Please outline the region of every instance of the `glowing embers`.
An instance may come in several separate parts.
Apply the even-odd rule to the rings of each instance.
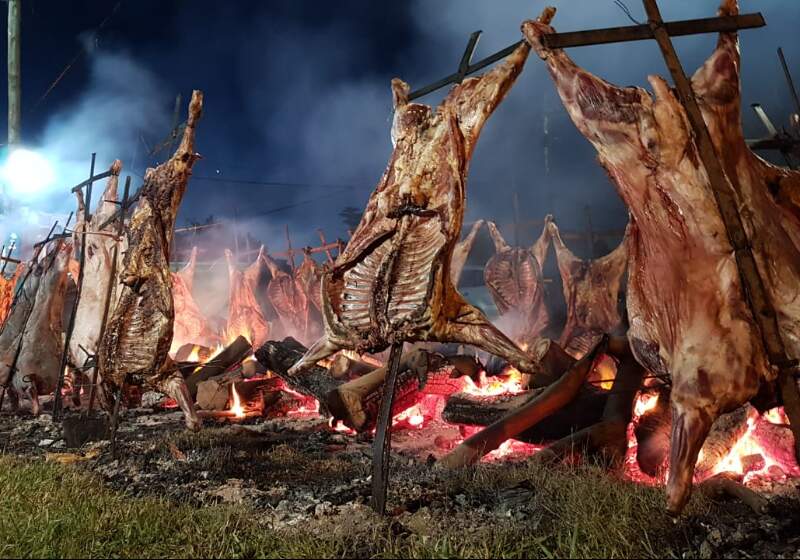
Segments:
[[[748,407],[723,416],[715,424],[698,457],[694,482],[699,483],[715,475],[726,473],[733,474],[744,483],[754,483],[760,480],[783,480],[789,476],[793,477],[800,476],[800,470],[793,455],[793,438],[784,414],[781,408],[772,409],[760,416],[754,408]],[[667,396],[652,392],[642,392],[636,398],[632,421],[628,427],[628,447],[625,463],[625,476],[634,481],[647,484],[663,484],[668,476],[668,460],[667,451],[671,413],[668,402],[660,402]],[[645,440],[650,450],[663,448],[663,455],[658,458],[659,464],[657,469],[647,468],[643,462],[640,466],[639,443],[636,436],[640,424],[654,422],[662,426],[660,436]],[[651,474],[642,471],[647,469]]]

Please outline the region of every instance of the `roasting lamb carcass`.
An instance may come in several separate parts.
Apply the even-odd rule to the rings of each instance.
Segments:
[[[270,257],[263,252],[259,255],[267,265],[272,276],[267,289],[268,298],[278,316],[284,331],[284,336],[291,336],[305,343],[307,337],[309,313],[309,303],[305,293],[290,274],[281,269],[279,265]]]
[[[618,88],[578,67],[563,51],[544,48],[540,37],[553,28],[534,22],[525,22],[524,33],[549,68],[563,102],[577,127],[597,147],[599,158],[631,213],[627,242],[630,262],[627,301],[631,347],[640,363],[656,374],[671,375],[673,422],[667,495],[669,512],[679,513],[690,496],[693,469],[700,449],[714,420],[722,413],[733,410],[754,397],[763,383],[774,381],[777,372],[769,366],[760,335],[745,296],[733,251],[681,104],[663,78],[649,77],[656,98],[640,88]],[[790,172],[777,170],[750,152],[744,143],[740,121],[739,58],[737,34],[722,33],[713,54],[692,79],[692,85],[739,204],[760,273],[776,311],[791,358],[800,358],[796,331],[800,322],[800,255],[792,241],[794,222],[778,220],[780,209],[770,197],[770,178],[778,175],[791,179]],[[720,15],[734,15],[739,11],[735,1],[723,1]]]
[[[378,352],[399,341],[433,341],[471,344],[505,359],[523,371],[535,372],[538,365],[488,321],[478,309],[466,302],[454,286],[450,274],[452,255],[462,229],[465,201],[465,177],[476,142],[485,122],[512,86],[527,60],[529,48],[524,42],[499,65],[481,77],[472,77],[453,87],[437,109],[408,101],[409,86],[398,79],[393,80],[394,116],[392,129],[393,153],[385,173],[369,201],[360,223],[346,247],[322,281],[322,297],[325,334],[289,372],[296,373],[343,348],[364,352]]]
[[[143,383],[154,386],[177,400],[185,415],[187,426],[196,429],[200,427],[200,422],[182,376],[168,356],[173,336],[174,304],[172,297],[172,276],[169,265],[170,246],[177,212],[187,186],[193,164],[199,157],[194,151],[195,128],[202,112],[202,93],[196,90],[192,96],[188,117],[180,146],[170,160],[146,172],[137,207],[126,230],[128,245],[120,269],[117,303],[110,317],[99,350],[99,367],[103,382],[120,389],[126,382]]]
[[[67,281],[68,263],[72,250],[72,244],[57,242],[45,259],[45,266],[31,313],[23,332],[21,346],[12,378],[12,385],[17,394],[26,393],[30,396],[33,415],[39,415],[39,395],[52,393],[56,388],[63,352],[63,338],[64,328],[62,318]]]
[[[15,298],[7,319],[0,329],[0,392],[4,388],[8,389],[12,378],[14,367],[18,357],[23,337],[23,332],[33,309],[44,270],[45,260],[37,262],[32,261],[25,267],[29,270],[23,277],[22,283],[15,290]],[[16,402],[15,398],[16,394],[11,390],[12,404]]]
[[[111,175],[95,211],[87,222],[85,218],[85,204],[82,191],[78,190],[76,194],[78,205],[76,226],[73,231],[73,245],[80,248],[82,236],[86,235],[83,284],[75,315],[74,327],[70,341],[69,356],[70,365],[76,368],[78,377],[85,375],[91,376],[92,369],[84,369],[85,364],[95,357],[99,343],[108,292],[112,282],[112,261],[117,240],[112,226],[101,231],[100,227],[118,211],[118,183],[122,165],[121,161],[115,160],[110,169]],[[71,258],[68,268],[76,283],[79,277],[79,262]]]
[[[229,249],[225,253],[229,271],[229,313],[226,333],[226,337],[229,343],[240,335],[245,336],[256,349],[267,341],[270,335],[270,326],[261,313],[260,307],[251,288],[251,284],[246,280],[245,275],[237,268],[233,254]],[[257,266],[261,256],[260,253],[256,262]]]
[[[469,232],[454,248],[451,262],[450,275],[453,286],[458,287],[461,276],[467,260],[476,240],[477,234],[486,222],[482,219],[475,222]]]
[[[192,293],[193,282],[196,265],[197,249],[195,246],[188,262],[180,271],[172,274],[172,293],[175,311],[175,318],[173,339],[171,347],[171,353],[187,343],[210,347],[214,347],[220,342],[220,338],[212,330],[206,318],[200,310]]]
[[[15,292],[15,287],[18,281],[25,269],[25,265],[19,264],[11,278],[6,278],[0,275],[0,329],[5,322],[10,312]]]
[[[304,256],[303,261],[299,267],[295,270],[295,280],[299,285],[305,295],[307,300],[312,304],[317,311],[321,311],[322,307],[321,298],[321,280],[324,270],[311,256],[310,247],[303,250]]]
[[[597,259],[586,261],[579,258],[571,252],[562,239],[557,225],[551,221],[547,227],[554,246],[567,308],[567,320],[558,344],[578,359],[593,347],[599,337],[604,333],[615,333],[622,324],[618,301],[621,286],[627,263],[627,253],[624,239],[614,251]]]
[[[511,321],[512,338],[519,343],[531,344],[549,324],[549,318],[544,299],[544,285],[541,266],[532,249],[509,246],[494,222],[488,222],[487,226],[495,246],[496,254],[489,260],[484,269],[484,279],[490,294],[501,316]],[[542,254],[546,252],[546,244],[543,249]]]

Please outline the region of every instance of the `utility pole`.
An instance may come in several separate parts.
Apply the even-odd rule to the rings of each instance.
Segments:
[[[21,130],[21,90],[20,51],[21,29],[20,6],[21,0],[8,0],[7,44],[8,82],[8,144],[11,148],[20,142]]]

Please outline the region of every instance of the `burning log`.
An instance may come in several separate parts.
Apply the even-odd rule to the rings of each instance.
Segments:
[[[672,412],[670,406],[670,390],[665,386],[658,389],[655,406],[641,414],[634,431],[637,442],[636,456],[640,470],[651,477],[656,477],[665,466],[670,444]]]
[[[766,499],[743,485],[731,473],[721,473],[702,482],[698,487],[701,492],[712,498],[722,497],[723,496],[732,497],[741,501],[751,508],[754,513],[760,514],[765,512],[768,504]]]
[[[544,449],[538,455],[538,460],[544,462],[565,457],[578,449],[585,453],[602,455],[613,464],[624,459],[627,448],[627,428],[633,413],[634,400],[639,390],[645,371],[628,351],[620,363],[604,407],[600,421],[593,425],[580,430],[563,438]]]
[[[336,379],[350,379],[357,378],[370,372],[376,369],[378,366],[350,358],[343,353],[337,353],[330,362],[328,370],[329,374]]]
[[[575,399],[567,405],[531,428],[518,434],[515,439],[529,443],[539,444],[560,439],[573,432],[592,426],[601,420],[608,397],[608,392],[599,390],[585,383]],[[448,400],[442,413],[442,419],[449,423],[478,426],[488,426],[498,421],[510,413],[527,404],[541,394],[544,388],[538,388],[521,394],[482,397],[461,393],[451,396]]]
[[[441,391],[443,387],[452,391],[460,390],[460,383],[449,384],[448,380],[466,375],[474,378],[483,367],[476,359],[463,356],[446,357],[423,349],[416,349],[406,353],[401,357],[395,394],[392,410],[392,416],[416,404],[424,396],[426,384],[430,384],[434,387],[433,391]],[[386,381],[387,367],[383,366],[355,380],[339,386],[327,394],[325,400],[328,409],[336,420],[341,420],[347,426],[358,431],[366,431],[373,428],[377,419],[384,393],[383,389]]]
[[[229,345],[219,353],[206,362],[202,364],[191,373],[186,380],[186,385],[189,392],[192,397],[197,396],[199,384],[204,381],[220,375],[233,366],[239,363],[252,353],[252,345],[245,337],[239,336]]]
[[[324,405],[326,395],[337,388],[342,383],[330,376],[325,368],[318,366],[314,366],[296,375],[289,375],[288,370],[306,353],[306,348],[293,338],[289,337],[280,342],[276,341],[269,341],[263,344],[255,353],[256,359],[265,367],[286,382],[291,388],[304,395],[317,399],[320,403]]]
[[[561,409],[574,399],[588,376],[596,356],[607,348],[608,337],[604,335],[592,351],[579,360],[556,381],[525,405],[512,412],[480,432],[467,439],[439,461],[438,466],[446,468],[458,468],[477,462],[481,457],[497,448],[505,441],[516,436]]]

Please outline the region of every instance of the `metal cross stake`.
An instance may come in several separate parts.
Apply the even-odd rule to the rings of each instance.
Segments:
[[[760,13],[700,19],[680,22],[663,22],[656,0],[642,0],[649,20],[645,25],[544,35],[543,43],[550,49],[647,39],[656,39],[692,128],[702,164],[707,172],[711,188],[734,253],[745,296],[761,336],[770,363],[779,369],[779,389],[795,440],[795,455],[800,461],[800,392],[794,379],[797,363],[789,358],[778,327],[776,312],[766,292],[739,212],[734,189],[719,159],[690,82],[682,66],[672,43],[671,36],[718,32],[730,32],[767,25]]]
[[[372,484],[372,508],[381,515],[385,514],[388,485],[391,445],[391,429],[392,411],[403,346],[403,342],[395,342],[391,348],[387,368],[387,373],[381,405],[377,422],[375,439],[373,445]]]

